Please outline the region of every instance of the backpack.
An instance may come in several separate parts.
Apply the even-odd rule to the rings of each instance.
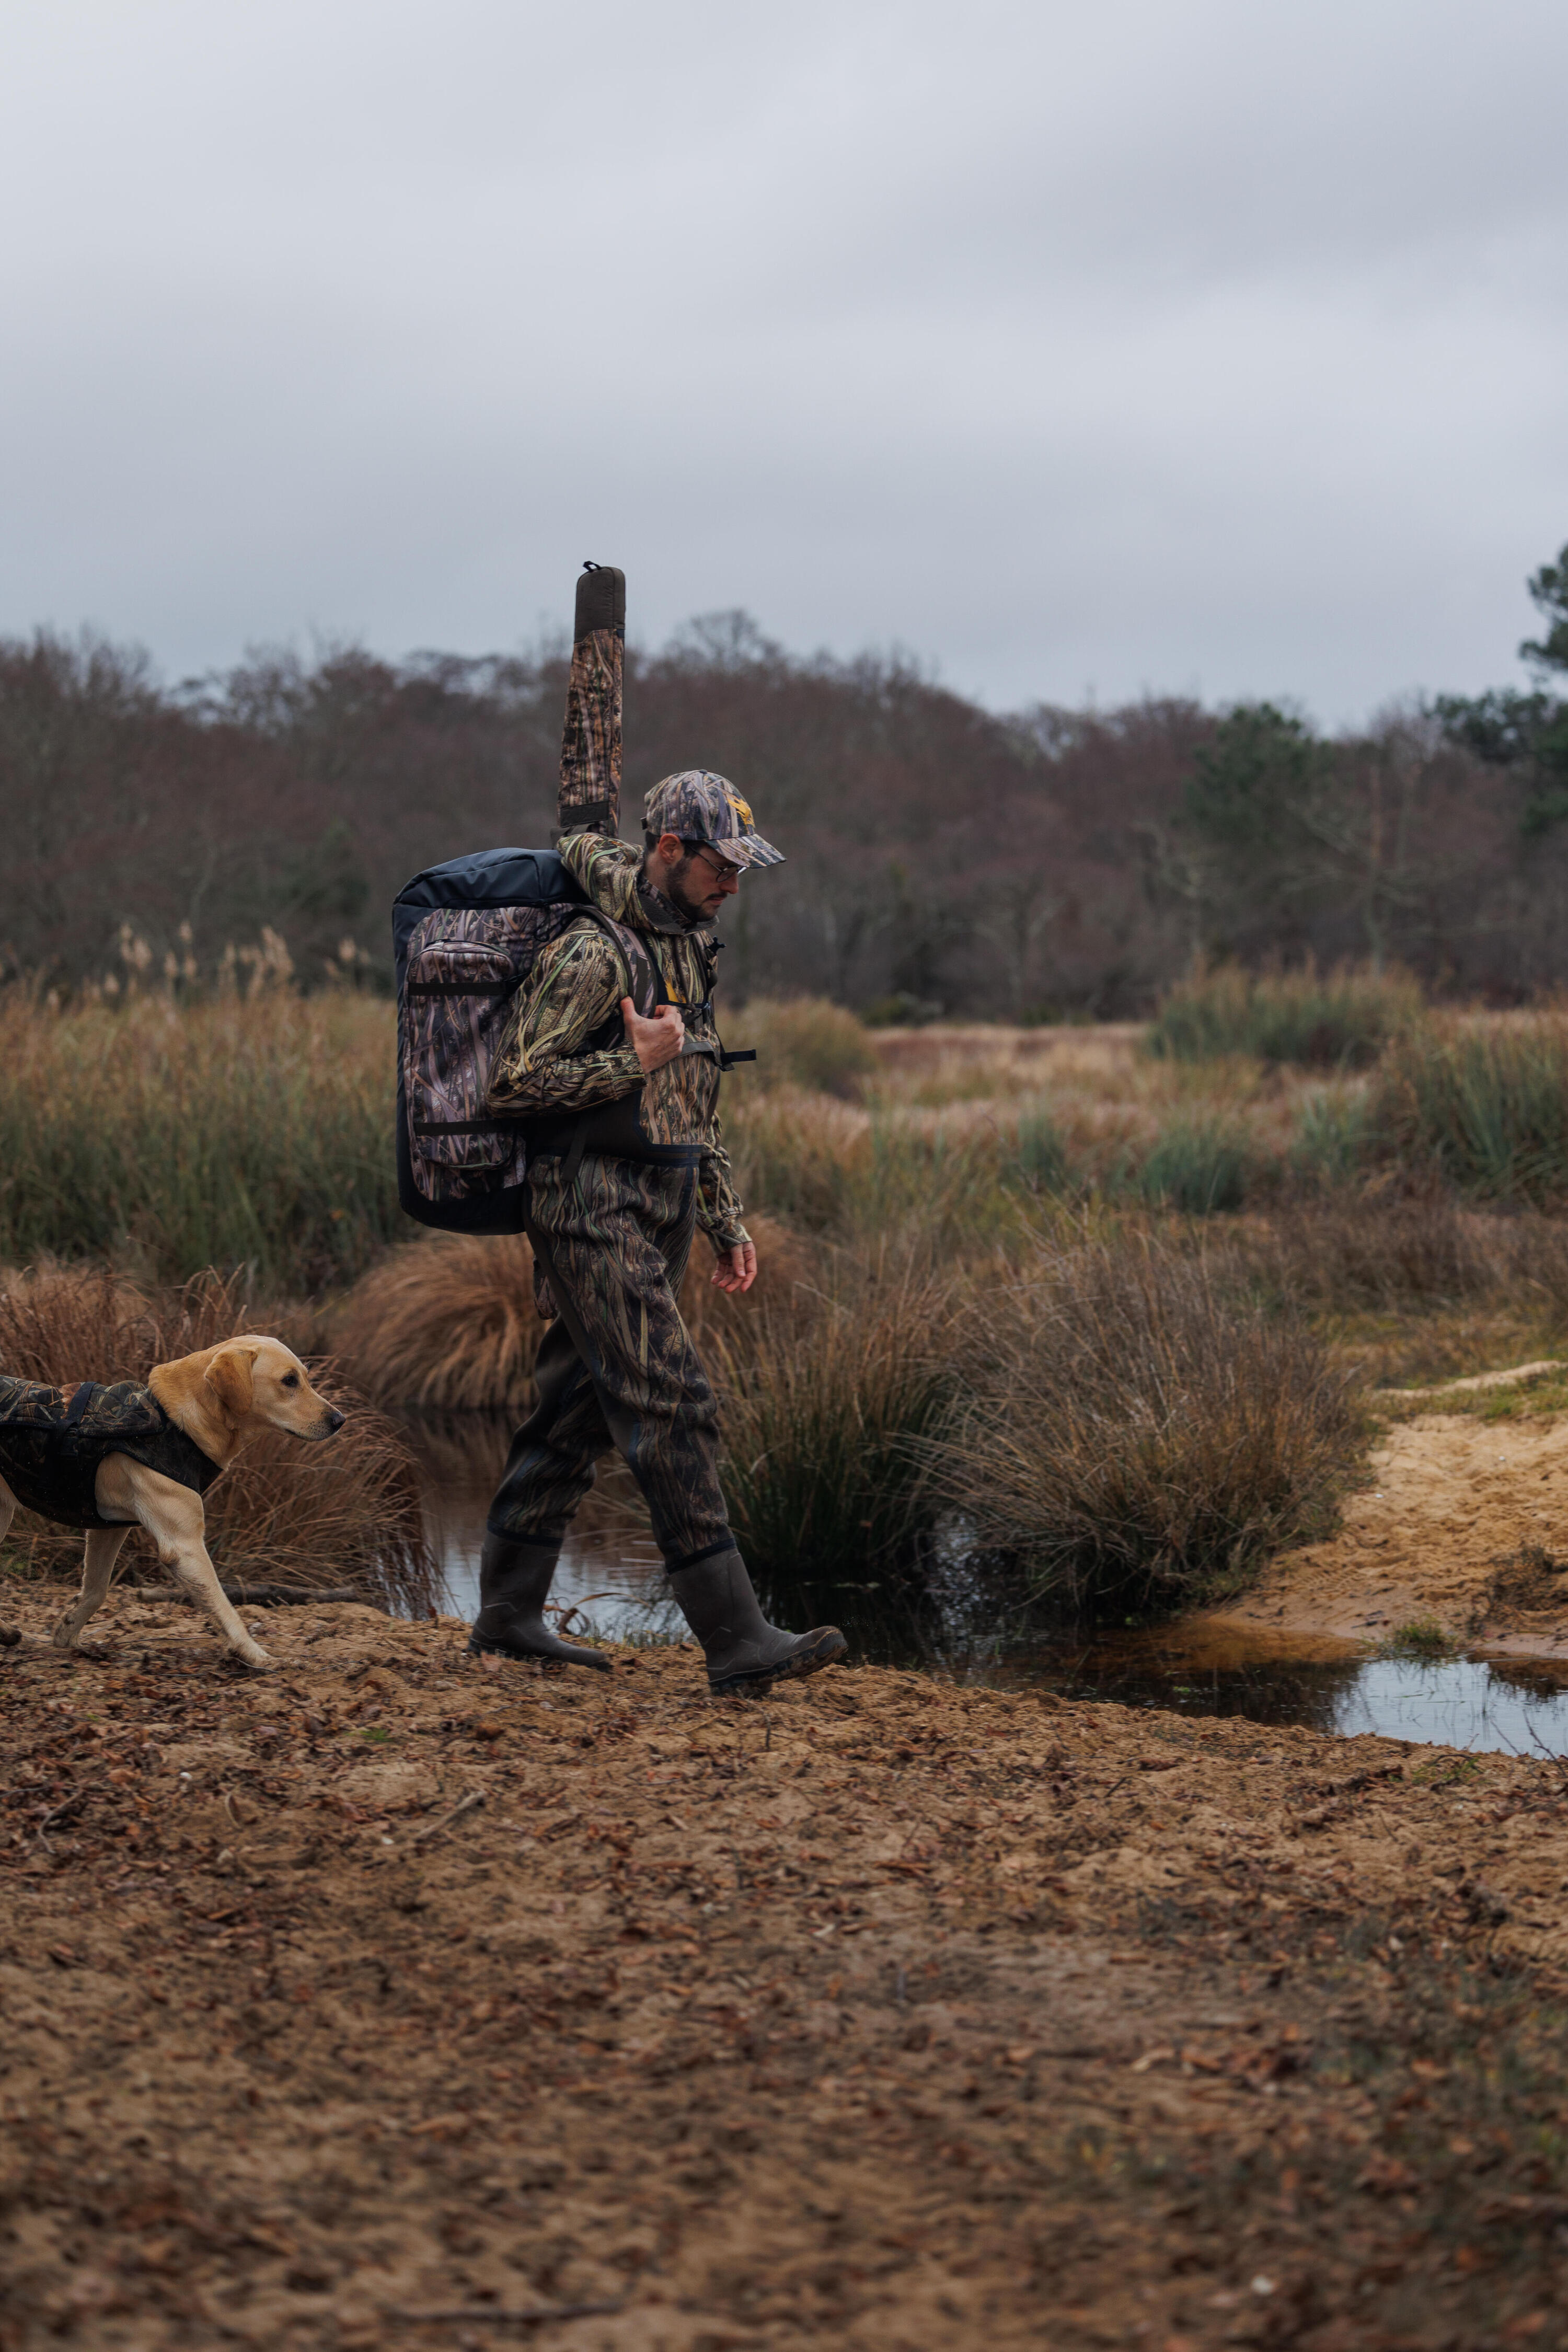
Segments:
[[[490,1235],[524,1230],[528,1120],[489,1114],[486,1097],[492,1061],[513,1000],[542,950],[586,913],[615,936],[626,959],[634,1000],[646,1011],[647,961],[628,934],[594,908],[555,852],[504,847],[456,858],[421,872],[399,893],[392,910],[398,1009],[396,1160],[400,1207],[417,1223],[440,1229]]]

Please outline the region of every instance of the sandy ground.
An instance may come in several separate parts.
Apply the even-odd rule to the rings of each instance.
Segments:
[[[1541,1655],[1568,1654],[1568,1575],[1557,1575],[1549,1562],[1568,1562],[1568,1419],[1555,1415],[1489,1423],[1466,1415],[1430,1413],[1393,1428],[1371,1455],[1372,1484],[1346,1499],[1342,1531],[1333,1540],[1280,1557],[1244,1600],[1223,1612],[1228,1623],[1289,1634],[1332,1635],[1345,1641],[1382,1640],[1412,1622],[1433,1621],[1454,1639],[1488,1651]]]
[[[455,1622],[396,1623],[361,1608],[270,1612],[278,1673],[242,1678],[181,1601],[126,1594],[97,1621],[102,1654],[67,1661],[39,1638],[57,1596],[8,1604],[27,1637],[1,1654],[0,2346],[433,2347],[541,2342],[579,2352],[720,2352],[720,2347],[1279,2347],[1333,2352],[1568,2344],[1568,2076],[1563,2073],[1568,1789],[1549,1765],[973,1690],[879,1669],[839,1670],[762,1703],[710,1703],[690,1651],[617,1652],[609,1675],[472,1664]]]

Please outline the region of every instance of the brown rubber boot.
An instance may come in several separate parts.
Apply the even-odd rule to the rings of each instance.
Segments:
[[[511,1541],[487,1531],[480,1557],[480,1606],[469,1635],[468,1651],[475,1655],[492,1653],[515,1658],[533,1658],[609,1670],[611,1658],[598,1651],[567,1643],[546,1627],[542,1613],[559,1556],[559,1547]]]
[[[848,1646],[839,1629],[823,1626],[797,1637],[770,1624],[763,1616],[739,1550],[731,1546],[668,1573],[671,1591],[704,1652],[710,1690],[716,1694],[759,1689],[781,1679],[814,1673],[841,1656]]]

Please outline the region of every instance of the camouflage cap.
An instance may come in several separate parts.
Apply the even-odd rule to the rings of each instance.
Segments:
[[[651,789],[645,799],[645,826],[655,836],[668,833],[711,847],[727,861],[739,867],[776,866],[784,861],[783,854],[757,833],[750,805],[725,777],[711,772],[689,770],[666,777]]]

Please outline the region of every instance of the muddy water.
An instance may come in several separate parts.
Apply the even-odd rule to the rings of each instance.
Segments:
[[[1100,1698],[1129,1706],[1303,1726],[1348,1737],[1367,1733],[1466,1750],[1568,1755],[1568,1661],[1375,1656],[1343,1642],[1284,1639],[1217,1617],[1159,1630],[1068,1641],[999,1636],[973,1606],[893,1607],[880,1587],[819,1588],[805,1598],[812,1622],[828,1615],[850,1631],[854,1653],[876,1663],[919,1665],[967,1681],[1047,1687],[1078,1698]],[[578,1517],[552,1592],[563,1631],[589,1629],[610,1639],[679,1637],[685,1629],[664,1596],[659,1559],[645,1513],[630,1480],[613,1465]],[[455,1613],[473,1615],[486,1510],[505,1458],[506,1433],[467,1425],[450,1433],[426,1425],[417,1434],[427,1474],[427,1520]]]

